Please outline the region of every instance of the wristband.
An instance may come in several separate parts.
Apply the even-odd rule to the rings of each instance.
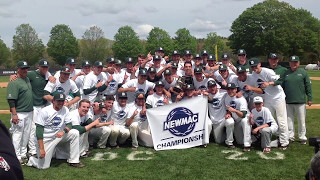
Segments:
[[[64,128],[64,130],[62,130],[66,133],[68,133],[68,130]]]

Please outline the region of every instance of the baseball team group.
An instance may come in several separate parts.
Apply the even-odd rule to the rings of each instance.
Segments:
[[[156,50],[154,55],[148,54],[139,54],[136,59],[129,57],[124,60],[108,57],[105,63],[101,61],[82,61],[82,69],[76,69],[77,61],[71,57],[67,59],[65,65],[53,75],[49,71],[49,61],[44,59],[39,62],[37,70],[29,71],[30,67],[26,61],[19,61],[17,65],[17,74],[11,76],[7,89],[7,100],[11,111],[10,131],[15,152],[20,163],[42,169],[49,168],[52,158],[61,159],[66,159],[71,167],[84,167],[79,158],[91,156],[90,147],[105,149],[119,148],[129,140],[134,151],[140,146],[153,147],[151,132],[146,114],[147,109],[174,103],[198,96],[206,96],[208,100],[208,130],[214,142],[233,148],[237,145],[242,146],[244,152],[251,151],[251,143],[260,143],[263,153],[271,153],[271,148],[278,147],[286,151],[295,140],[302,144],[306,144],[306,104],[312,106],[311,82],[307,72],[300,67],[300,60],[298,56],[290,56],[288,68],[279,65],[279,56],[275,53],[269,53],[268,58],[268,67],[262,67],[259,58],[248,58],[245,49],[239,49],[237,53],[238,60],[232,64],[230,54],[222,53],[220,61],[213,55],[204,50],[199,54],[194,54],[189,50],[185,50],[183,54],[176,50],[168,56],[164,55],[164,49],[160,47]],[[295,137],[294,120],[296,116],[298,124],[298,132]]]

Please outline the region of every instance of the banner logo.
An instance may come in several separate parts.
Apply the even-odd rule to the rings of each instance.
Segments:
[[[195,114],[190,110],[186,108],[182,107],[178,107],[174,109],[167,115],[166,122],[164,122],[164,126],[163,129],[165,130],[169,130],[171,134],[175,135],[176,136],[186,136],[190,134],[194,129],[196,124],[198,121],[198,113],[195,113]]]

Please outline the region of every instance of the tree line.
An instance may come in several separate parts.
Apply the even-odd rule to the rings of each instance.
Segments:
[[[141,40],[135,31],[129,26],[120,27],[112,40],[105,38],[103,30],[97,26],[92,26],[84,32],[81,39],[77,39],[68,25],[62,24],[55,25],[50,32],[50,38],[46,46],[43,43],[34,29],[28,24],[21,24],[16,29],[16,33],[13,37],[13,44],[10,50],[0,38],[0,66],[5,67],[15,67],[17,61],[21,60],[25,60],[31,65],[35,65],[40,59],[44,58],[49,60],[53,66],[63,65],[68,57],[73,57],[79,60],[102,61],[110,56],[123,60],[127,57],[131,57],[135,58],[139,53],[153,53],[159,47],[165,48],[165,55],[171,55],[172,50],[177,50],[183,54],[184,50],[190,50],[194,53],[200,53],[204,48],[213,55],[216,44],[218,48],[218,56],[224,52],[235,53],[239,49],[245,49],[250,57],[259,57],[263,60],[266,59],[266,55],[272,52],[280,54],[281,60],[285,60],[292,55],[298,55],[304,64],[317,62],[319,60],[320,46],[320,21],[309,12],[303,9],[296,9],[287,3],[274,0],[267,0],[251,7],[246,10],[233,22],[230,30],[232,34],[227,38],[219,36],[214,31],[207,34],[206,38],[198,39],[191,35],[187,28],[182,28],[177,30],[173,38],[164,30],[157,27],[153,28],[149,33],[146,40]],[[232,56],[234,60],[237,58]]]

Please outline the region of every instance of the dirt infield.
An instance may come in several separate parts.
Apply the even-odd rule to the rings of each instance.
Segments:
[[[0,88],[6,88],[8,84],[8,82],[0,82]]]
[[[320,80],[320,77],[310,77],[311,80]]]

